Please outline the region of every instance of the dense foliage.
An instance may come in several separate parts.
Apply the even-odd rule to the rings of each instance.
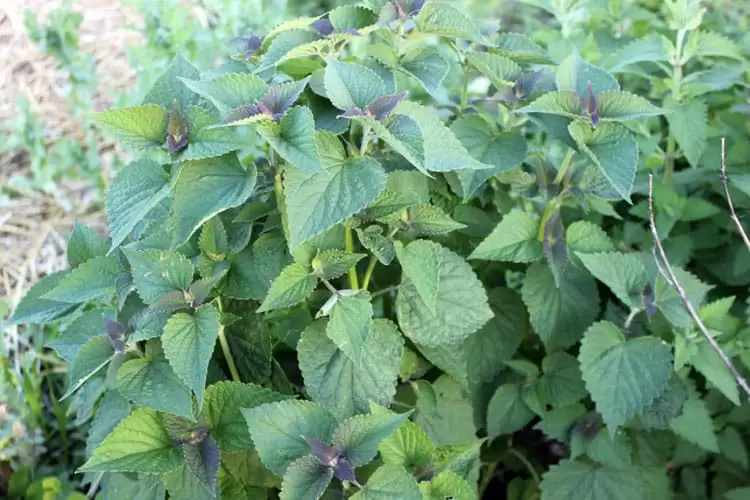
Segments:
[[[91,419],[81,473],[108,498],[396,499],[493,498],[532,499],[747,498],[749,400],[737,383],[750,368],[750,331],[745,305],[750,274],[750,255],[728,210],[721,165],[728,167],[728,192],[739,210],[750,206],[750,183],[742,168],[748,156],[747,48],[710,28],[723,20],[691,0],[667,0],[660,11],[613,1],[609,12],[596,11],[602,29],[583,32],[579,2],[552,2],[547,8],[559,24],[532,37],[475,23],[453,2],[373,1],[279,24],[262,36],[248,36],[240,53],[204,74],[178,55],[137,106],[111,108],[93,116],[97,125],[140,156],[118,173],[108,190],[106,204],[110,233],[106,240],[80,224],[69,239],[69,269],[46,277],[35,285],[14,311],[13,323],[59,324],[62,332],[49,346],[70,365],[67,392],[82,419]]]

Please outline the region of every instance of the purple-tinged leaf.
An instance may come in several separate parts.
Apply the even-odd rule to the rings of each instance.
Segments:
[[[405,91],[400,93],[380,96],[376,98],[367,106],[366,113],[369,114],[379,121],[380,121],[393,111],[396,107],[409,93]]]
[[[425,3],[425,0],[397,0],[395,3],[396,10],[400,19],[403,19],[409,16],[415,15],[419,13]]]
[[[589,81],[587,89],[582,99],[582,107],[585,112],[589,115],[591,122],[592,127],[596,127],[599,122],[599,117],[598,102],[592,88],[592,83]]]
[[[655,302],[655,297],[652,288],[648,283],[642,292],[642,294],[644,305],[645,310],[649,318],[655,315],[657,311],[657,308]]]
[[[335,467],[340,457],[340,451],[334,447],[314,438],[305,437],[304,439],[310,447],[312,453],[320,462],[322,464],[328,467]]]
[[[358,36],[361,36],[361,33],[355,28],[350,28],[352,27],[344,29],[342,33],[347,34]]]
[[[186,298],[184,292],[178,290],[176,291],[168,292],[158,299],[153,305],[149,307],[149,310],[155,312],[167,312],[190,307],[191,305]]]
[[[258,104],[259,109],[265,114],[271,116],[274,120],[278,121],[289,108],[295,103],[302,93],[310,79],[309,76],[302,80],[289,82],[276,85],[270,88],[262,98]]]
[[[169,119],[167,129],[167,148],[170,153],[176,153],[188,145],[188,134],[186,121],[181,112],[175,98],[172,109],[169,113]]]
[[[260,37],[255,35],[249,35],[249,36],[241,38],[245,43],[244,51],[244,55],[248,58],[253,57],[262,45],[264,37]]]
[[[245,106],[242,106],[236,109],[229,113],[229,114],[223,122],[225,124],[233,123],[242,120],[261,114],[263,113],[258,105],[249,105]]]
[[[543,251],[553,275],[556,284],[559,288],[561,280],[569,261],[568,249],[565,239],[565,230],[559,210],[555,210],[547,220],[544,226],[543,245]]]
[[[211,491],[215,491],[218,475],[218,471],[220,463],[220,455],[218,446],[211,436],[205,435],[201,441],[195,444],[187,444],[183,445],[183,456],[188,467],[198,480]]]
[[[366,116],[367,114],[366,112],[361,109],[357,107],[352,107],[347,110],[338,117],[352,118],[350,117]]]
[[[542,69],[534,72],[526,72],[521,74],[517,79],[513,87],[513,91],[515,96],[518,100],[526,98],[531,94],[543,75],[544,71]]]
[[[320,35],[325,36],[331,35],[335,30],[331,22],[326,16],[315,21],[309,25],[312,29],[316,30]]]
[[[333,468],[334,477],[342,481],[347,481],[352,483],[359,487],[361,487],[356,478],[354,469],[350,463],[343,457],[339,457],[337,461]]]
[[[116,352],[124,352],[124,335],[126,332],[126,326],[105,316],[103,316],[103,321],[105,330]]]

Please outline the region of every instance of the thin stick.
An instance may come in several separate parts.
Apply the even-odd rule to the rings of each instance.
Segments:
[[[649,174],[649,215],[650,227],[654,243],[658,251],[663,267],[659,266],[662,273],[666,272],[669,276],[664,276],[668,282],[677,292],[689,313],[691,317],[697,325],[701,333],[729,370],[745,393],[750,397],[750,387],[744,378],[735,367],[730,359],[706,328],[684,290],[678,281],[662,245],[656,228],[655,221],[653,203],[653,176]]]
[[[736,213],[731,196],[729,191],[727,174],[726,171],[725,138],[722,136],[721,143],[721,178],[726,196],[728,206],[730,210],[731,216],[747,248],[750,249],[750,241]]]

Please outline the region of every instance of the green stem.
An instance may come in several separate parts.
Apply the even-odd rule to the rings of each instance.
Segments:
[[[218,335],[219,341],[226,361],[232,378],[235,382],[241,382],[240,376],[226,338],[224,326],[220,324]],[[220,313],[223,312],[220,298],[216,298],[217,306]]]
[[[534,481],[537,485],[540,485],[541,481],[536,471],[533,466],[528,460],[528,459],[515,449],[509,447],[508,452],[515,456],[527,469],[532,477]]]
[[[370,282],[373,271],[378,261],[377,257],[375,255],[371,255],[362,283],[362,289],[367,290]]]
[[[478,497],[483,498],[486,490],[494,475],[497,467],[497,463],[493,462],[487,466],[487,469],[480,484],[478,488]]]
[[[624,323],[624,329],[628,329],[637,315],[643,310],[639,308],[635,308],[630,310],[630,312]]]
[[[684,38],[686,33],[684,30],[678,30],[676,39],[675,52],[673,63],[673,71],[672,94],[677,103],[681,101],[681,86],[683,73],[682,60],[682,54],[684,42]],[[676,151],[676,142],[671,130],[670,130],[667,142],[665,181],[668,185],[671,185]]]
[[[561,184],[564,178],[572,163],[572,160],[575,154],[575,150],[569,148],[566,154],[561,163],[560,168],[554,180],[554,183]]]
[[[345,227],[345,250],[350,253],[354,253],[354,249],[353,232],[350,227]],[[349,271],[349,283],[351,289],[359,289],[358,277],[355,268],[351,268]]]
[[[363,131],[362,138],[360,146],[360,156],[365,156],[369,145],[369,141],[370,127],[369,125],[363,125]]]
[[[557,197],[549,201],[542,215],[538,229],[537,236],[538,241],[543,242],[544,240],[544,229],[548,220],[559,206],[561,202],[561,198]]]

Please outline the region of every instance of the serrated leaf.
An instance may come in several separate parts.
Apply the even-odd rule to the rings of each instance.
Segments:
[[[333,469],[322,464],[314,457],[310,455],[298,458],[290,465],[285,474],[281,489],[279,496],[279,500],[319,500],[326,490],[333,476]]]
[[[201,252],[213,260],[222,260],[228,251],[228,242],[226,230],[220,218],[214,217],[205,222],[201,228],[198,243]]]
[[[384,81],[372,70],[364,66],[354,63],[342,62],[329,57],[326,62],[326,68],[324,74],[324,83],[327,96],[335,107],[344,111],[354,108],[364,109],[375,99],[387,93]]]
[[[466,169],[479,170],[492,168],[492,166],[478,161],[471,156],[451,130],[445,126],[433,109],[414,102],[402,101],[392,113],[410,118],[418,127],[422,135],[424,157],[423,168],[428,171],[438,171],[442,172]]]
[[[466,60],[476,69],[491,81],[494,86],[499,89],[503,87],[512,87],[515,81],[523,70],[516,62],[502,55],[485,52],[465,51]]]
[[[165,144],[168,120],[168,114],[166,109],[156,105],[145,105],[132,107],[110,109],[93,114],[91,118],[94,123],[126,147],[141,151],[147,151],[161,148]]]
[[[10,324],[31,323],[45,324],[52,322],[74,308],[74,305],[67,302],[46,299],[41,298],[56,287],[64,278],[70,274],[70,269],[49,274],[32,285],[18,304],[10,320]]]
[[[473,441],[476,437],[476,429],[473,419],[473,410],[469,393],[456,381],[447,375],[442,375],[432,384],[424,380],[415,382],[412,386],[417,397],[414,420],[417,425],[426,432],[435,446],[456,445]]]
[[[526,141],[520,133],[513,131],[497,132],[492,124],[478,115],[464,115],[452,123],[451,127],[452,131],[474,159],[488,165],[493,165],[493,168],[478,170],[457,170],[455,173],[461,185],[464,202],[469,199],[487,179],[499,173],[515,168],[524,161],[527,151]]]
[[[222,288],[222,293],[232,298],[257,300],[262,301],[268,294],[274,279],[279,276],[284,268],[292,262],[286,243],[282,237],[269,233],[262,235],[249,246],[237,255],[230,257],[230,266]]]
[[[53,349],[57,354],[68,363],[72,363],[79,349],[92,338],[98,336],[103,335],[105,331],[103,320],[105,316],[113,320],[116,316],[114,309],[108,308],[96,308],[84,312],[74,320],[54,339],[45,344]]]
[[[666,389],[672,369],[672,354],[670,348],[662,341],[654,337],[641,337],[627,341],[619,328],[606,320],[590,326],[581,343],[580,353],[578,357],[586,386],[596,405],[597,410],[603,417],[611,436],[629,419],[649,405]]]
[[[69,387],[65,394],[61,399],[67,397],[74,392],[78,390],[81,386],[98,373],[113,359],[115,352],[111,342],[107,336],[102,335],[93,338],[84,344],[78,351],[75,359],[69,369]]]
[[[547,411],[541,415],[541,421],[536,424],[533,428],[540,430],[551,438],[561,442],[568,443],[570,440],[570,435],[574,424],[584,418],[587,413],[586,407],[581,404],[572,404],[574,405],[564,406]]]
[[[144,407],[184,417],[192,421],[195,419],[191,394],[176,375],[166,359],[162,357],[154,358],[146,357],[129,360],[122,364],[117,372],[117,389],[123,397],[135,403],[140,407]]]
[[[680,414],[688,396],[688,392],[684,382],[674,374],[670,379],[666,390],[649,405],[640,412],[640,418],[647,427],[659,429],[669,429],[670,421]]]
[[[111,239],[111,249],[118,247],[140,222],[169,194],[170,188],[167,175],[163,168],[155,162],[144,159],[139,159],[129,164],[117,174],[107,190],[106,203],[106,210]]]
[[[709,31],[702,31],[695,33],[691,33],[690,39],[688,45],[685,49],[686,53],[692,56],[712,56],[740,60],[744,60],[741,50],[736,44],[723,34]],[[683,65],[687,62],[683,60]]]
[[[245,73],[231,73],[222,75],[209,80],[195,80],[179,78],[190,90],[209,100],[223,113],[244,105],[254,104],[263,97],[267,89],[265,82],[256,75]]]
[[[657,116],[665,114],[665,110],[655,106],[642,97],[628,92],[618,91],[606,91],[597,95],[599,114],[602,120],[624,121],[642,117]]]
[[[241,164],[235,152],[222,156],[180,163],[180,168],[174,183],[174,196],[172,208],[172,214],[175,224],[174,246],[178,246],[185,242],[205,221],[230,208],[238,206],[248,198],[255,186],[257,175],[256,167],[252,164],[246,167]]]
[[[440,208],[433,205],[418,205],[407,208],[408,228],[418,236],[436,236],[445,234],[467,227],[463,224],[455,221]]]
[[[267,295],[257,312],[263,312],[295,305],[307,298],[313,291],[317,283],[318,278],[304,265],[297,263],[291,263],[282,270],[280,275],[272,282]]]
[[[420,487],[423,495],[423,500],[443,500],[446,498],[450,498],[454,500],[474,500],[476,496],[472,488],[465,479],[453,472],[449,471],[443,471],[433,478],[429,483],[425,482],[420,483]]]
[[[619,85],[616,79],[604,69],[584,61],[578,54],[574,52],[561,62],[556,73],[555,83],[558,91],[570,91],[574,92],[579,96],[583,96],[588,88],[590,82],[593,92],[597,95],[605,91],[619,91]]]
[[[136,410],[118,424],[116,428],[108,435],[86,463],[80,467],[78,471],[121,471],[142,472],[150,474],[156,474],[169,472],[180,465],[181,457],[178,448],[174,447],[173,441],[167,432],[159,414],[153,410],[142,408]]]
[[[248,432],[247,423],[242,413],[242,408],[252,408],[263,404],[286,400],[290,397],[254,384],[226,381],[222,381],[211,385],[206,389],[201,418],[205,423],[211,427],[211,433],[223,453],[233,453],[245,450],[252,446],[252,441]]]
[[[568,131],[575,141],[580,151],[599,169],[622,199],[629,202],[634,183],[635,175],[638,165],[638,145],[630,132],[620,124],[609,122],[601,122],[592,132],[584,122],[578,120],[571,123],[568,127]]]
[[[376,257],[381,264],[388,265],[392,262],[396,255],[393,240],[383,234],[383,227],[376,225],[372,225],[364,229],[356,228],[356,230],[360,243]]]
[[[114,429],[117,425],[129,415],[131,411],[131,404],[121,396],[117,390],[108,390],[101,399],[90,425],[86,442],[86,457],[90,457],[103,441]]]
[[[581,116],[582,112],[580,96],[573,91],[566,90],[546,93],[522,108],[515,111],[518,113],[533,113],[558,115],[569,118],[575,118]]]
[[[334,432],[332,439],[332,445],[341,452],[342,456],[346,458],[352,467],[356,468],[371,462],[377,454],[380,443],[389,436],[410,416],[410,412],[405,413],[386,413],[357,415],[343,421]]]
[[[358,30],[374,24],[377,20],[377,14],[367,6],[357,5],[342,5],[332,10],[329,14],[329,18],[332,25],[338,32],[343,32],[349,29],[353,29]]]
[[[239,137],[234,129],[217,129],[216,125],[219,119],[212,111],[202,106],[190,106],[185,113],[188,130],[188,144],[186,149],[179,152],[174,159],[181,162],[186,161],[202,160],[207,158],[218,157],[247,146],[247,141]]]
[[[385,188],[368,207],[360,212],[358,216],[368,220],[379,219],[400,211],[411,206],[429,203],[430,197],[426,177],[420,173],[413,171],[401,171],[397,170],[388,173]]]
[[[264,465],[277,476],[283,477],[288,466],[299,458],[310,454],[310,448],[304,437],[311,438],[326,442],[330,439],[338,423],[334,417],[319,404],[307,401],[288,400],[275,403],[268,403],[248,409],[241,410],[246,420],[253,442]]]
[[[537,236],[539,225],[539,218],[527,212],[518,210],[506,214],[492,232],[474,250],[468,258],[493,261],[532,262],[542,258],[542,245]]]
[[[367,157],[350,157],[342,164],[329,167],[324,172],[313,174],[297,170],[288,171],[284,181],[286,209],[289,226],[291,248],[296,249],[299,245],[330,228],[369,205],[385,187],[386,175],[382,166],[374,159]]]
[[[58,302],[79,303],[99,299],[105,300],[115,292],[115,281],[122,271],[120,264],[117,258],[113,256],[100,256],[89,260],[71,271],[50,291],[41,298]]]
[[[739,392],[736,380],[725,364],[716,352],[706,340],[697,344],[697,352],[691,356],[690,363],[714,386],[731,401],[737,406],[741,405]]]
[[[324,405],[342,419],[359,413],[368,412],[370,401],[382,406],[389,406],[395,394],[396,384],[403,353],[403,340],[397,328],[390,321],[380,318],[373,321],[371,331],[364,344],[360,364],[356,365],[326,336],[327,320],[317,320],[303,331],[297,349],[300,369],[304,379],[306,391],[313,400]]]
[[[179,498],[189,500],[206,500],[216,498],[218,492],[216,490],[210,491],[206,487],[196,476],[185,463],[183,459],[179,467],[176,468],[163,476],[162,481],[163,484],[169,494],[170,498]]]
[[[220,462],[219,449],[216,443],[211,436],[205,436],[200,443],[195,445],[188,443],[182,446],[185,463],[193,474],[208,491],[215,491],[217,486],[218,472]]]
[[[573,356],[564,352],[554,352],[542,359],[542,366],[543,374],[542,381],[548,404],[554,407],[570,405],[584,399],[587,395],[578,362]]]
[[[482,34],[479,29],[470,18],[455,6],[446,2],[428,1],[423,5],[414,21],[418,30],[426,33],[430,33],[442,36],[449,37],[463,38],[481,44],[489,45],[490,43]]]
[[[279,64],[283,57],[298,47],[314,42],[320,38],[318,32],[306,26],[305,29],[297,29],[289,30],[280,34],[270,44],[266,52],[261,58],[259,66],[255,71],[256,73],[266,71]],[[305,73],[312,69],[317,69],[319,65],[314,63],[307,71],[301,73]],[[301,75],[291,75],[295,77]]]
[[[611,252],[602,253],[576,254],[592,275],[607,285],[617,297],[621,301],[631,309],[643,307],[642,293],[647,284],[647,275],[646,270],[639,256],[631,253]]]
[[[350,358],[355,365],[359,365],[365,344],[372,329],[373,321],[373,309],[369,293],[361,292],[352,296],[339,296],[329,314],[330,318],[326,328],[326,334],[337,346],[340,350]]]
[[[363,488],[351,497],[352,500],[422,500],[422,496],[420,492],[419,486],[414,478],[403,467],[393,464],[386,464],[379,467],[369,478]]]
[[[194,105],[199,103],[200,97],[185,86],[181,79],[198,79],[200,75],[197,69],[181,55],[177,55],[172,60],[166,70],[159,76],[157,80],[152,86],[143,100],[143,104],[155,104],[161,106],[166,109],[170,109],[175,99],[180,110],[186,110],[189,106]]]
[[[276,476],[264,466],[255,448],[252,447],[241,453],[226,453],[222,452],[222,467],[247,489],[254,488],[276,488],[280,487],[281,479]],[[246,422],[243,422],[243,426],[247,428]]]
[[[273,347],[275,340],[269,330],[269,324],[265,321],[263,316],[255,312],[246,311],[234,319],[232,323],[225,326],[225,334],[230,350],[233,354],[240,377],[245,380],[262,382],[272,376],[274,368]]]
[[[674,287],[667,283],[663,276],[658,274],[654,288],[654,294],[656,306],[673,325],[685,328],[693,326],[693,320],[684,305],[682,300]],[[713,287],[705,284],[692,274],[678,267],[674,267],[674,271],[678,281],[685,292],[690,303],[695,307],[701,307],[706,295]]]
[[[165,355],[177,376],[195,393],[200,408],[202,404],[206,381],[208,366],[218,334],[220,326],[219,313],[213,305],[203,305],[191,313],[178,312],[170,318],[165,326],[162,336],[162,343]]]
[[[450,64],[441,54],[437,49],[429,47],[422,47],[406,52],[400,62],[400,68],[415,79],[430,93],[436,93],[440,88],[450,69]]]
[[[649,496],[648,483],[643,480],[644,470],[633,467],[620,467],[568,460],[564,460],[549,469],[544,475],[541,482],[542,500],[559,500],[575,498],[579,500],[596,500],[604,498],[614,500],[638,500],[646,498],[656,498]]]
[[[477,278],[470,266],[463,258],[437,243],[425,240],[418,240],[409,244],[405,249],[409,264],[401,263],[412,269],[404,274],[395,305],[400,326],[406,335],[415,342],[425,345],[438,345],[461,341],[479,329],[492,318],[492,312],[488,305],[486,292],[482,284]],[[422,276],[431,276],[424,284],[417,286],[422,280]],[[421,256],[430,256],[431,260],[419,262]],[[419,281],[414,280],[416,276],[420,276]],[[434,263],[434,270],[429,268]],[[428,298],[430,302],[425,301],[424,297]]]
[[[410,471],[427,465],[431,459],[434,451],[434,447],[428,435],[416,424],[410,420],[405,420],[398,428],[397,430],[383,440],[378,446],[378,450],[384,463],[399,465]]]
[[[748,453],[742,436],[739,432],[736,427],[731,426],[727,426],[722,432],[719,437],[719,446],[721,454],[726,458],[739,465],[747,471],[748,465]]]
[[[534,417],[534,413],[523,400],[521,384],[504,384],[497,388],[489,403],[487,414],[487,427],[488,437],[492,440],[499,436],[515,432],[522,428]]]
[[[697,167],[706,148],[708,136],[707,107],[706,103],[700,99],[694,99],[671,108],[671,112],[666,115],[670,132],[675,138],[683,153],[691,166]]]
[[[194,269],[189,260],[181,254],[174,252],[167,252],[159,250],[134,250],[122,249],[131,266],[134,280],[138,293],[146,304],[152,305],[168,293],[186,291],[193,280]]]
[[[665,62],[669,60],[669,49],[672,44],[664,35],[652,34],[636,40],[622,47],[609,55],[605,54],[600,62],[601,66],[611,72],[616,73],[628,72],[633,66],[643,62]]]
[[[525,35],[518,33],[500,33],[494,39],[494,47],[496,52],[509,58],[521,64],[549,64],[551,61],[546,51],[530,38]]]
[[[315,121],[311,109],[304,106],[294,106],[286,112],[279,123],[272,122],[264,123],[258,127],[258,131],[271,145],[282,158],[297,168],[306,172],[317,173],[324,171],[316,144],[315,127]]]
[[[93,258],[106,255],[108,247],[107,241],[92,229],[78,222],[75,222],[67,246],[67,259],[68,263],[71,267],[75,267]]]
[[[536,333],[542,340],[548,350],[565,348],[575,343],[599,315],[599,298],[595,280],[586,273],[573,267],[568,267],[562,277],[559,288],[555,283],[553,274],[544,263],[539,262],[531,265],[526,273],[521,291],[523,300],[529,311],[532,325]]]
[[[708,451],[715,453],[719,452],[718,442],[714,427],[713,421],[704,401],[694,395],[686,401],[679,416],[671,420],[668,427],[679,436],[691,443],[695,444]]]
[[[605,252],[611,252],[615,250],[615,246],[610,238],[604,230],[599,226],[593,223],[586,221],[575,221],[566,228],[565,239],[566,243],[571,254],[585,254]]]
[[[366,256],[366,254],[352,253],[337,249],[330,249],[320,252],[313,260],[313,268],[318,275],[325,279],[334,279],[344,274]]]

